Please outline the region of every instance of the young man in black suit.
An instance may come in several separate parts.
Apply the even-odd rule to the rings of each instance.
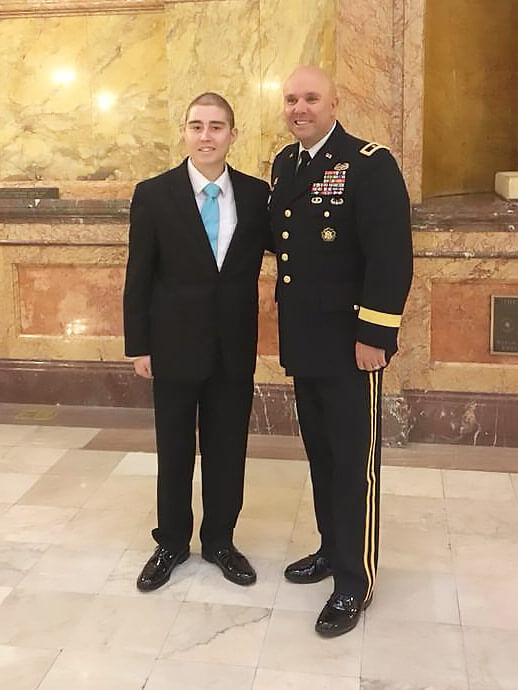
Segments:
[[[278,281],[276,293],[278,302],[281,363],[293,377],[301,432],[310,464],[316,516],[322,542],[317,552],[288,565],[284,576],[293,583],[312,583],[333,575],[335,589],[316,622],[316,631],[323,636],[336,636],[353,629],[372,598],[377,566],[379,522],[382,373],[397,348],[397,335],[412,275],[412,253],[409,198],[398,165],[385,146],[358,139],[346,132],[336,118],[337,97],[335,87],[327,75],[315,67],[299,67],[284,84],[284,112],[287,125],[298,141],[284,148],[275,159],[272,171],[271,219],[278,260]]]
[[[136,374],[153,379],[158,461],[158,527],[151,532],[158,545],[137,579],[137,588],[142,591],[154,590],[167,582],[174,567],[188,558],[193,525],[191,502],[197,414],[202,473],[203,519],[200,533],[203,559],[218,565],[227,579],[242,586],[254,583],[257,575],[247,559],[233,546],[233,531],[242,505],[245,459],[257,345],[258,279],[265,246],[270,245],[267,214],[268,184],[235,170],[226,164],[226,155],[237,134],[232,107],[219,94],[205,93],[195,99],[187,110],[184,133],[188,156],[177,168],[137,184],[130,210],[129,253],[124,294],[125,355],[137,357],[134,363]]]

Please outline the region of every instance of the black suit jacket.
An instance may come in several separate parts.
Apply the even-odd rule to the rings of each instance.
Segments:
[[[129,252],[124,293],[124,318],[125,350],[126,356],[151,355],[153,375],[183,380],[202,380],[211,374],[217,352],[221,351],[226,369],[232,377],[240,378],[252,375],[255,368],[257,339],[258,293],[258,278],[265,247],[271,244],[267,212],[268,185],[262,181],[229,168],[237,212],[237,225],[222,267],[219,271],[198,209],[188,174],[186,160],[178,167],[136,185],[130,211]]]
[[[398,328],[412,277],[412,254],[409,200],[403,178],[393,157],[386,149],[351,136],[337,123],[335,130],[307,168],[295,175],[299,144],[286,146],[277,156],[272,171],[271,221],[278,261],[278,279],[276,293],[279,309],[281,363],[289,374],[301,376],[326,376],[350,371],[355,341],[385,349],[389,358],[396,350]]]

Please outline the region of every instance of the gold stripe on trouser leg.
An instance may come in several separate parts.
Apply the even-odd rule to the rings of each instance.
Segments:
[[[367,467],[366,517],[365,524],[364,551],[364,566],[368,581],[368,586],[365,600],[372,594],[375,578],[375,550],[376,490],[375,458],[378,428],[377,420],[378,408],[379,372],[369,372],[369,406],[370,428],[370,440]]]

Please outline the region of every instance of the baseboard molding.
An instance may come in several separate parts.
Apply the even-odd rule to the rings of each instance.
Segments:
[[[405,446],[408,442],[443,443],[462,445],[518,447],[518,395],[462,392],[406,390],[399,394],[384,394],[383,399],[383,443],[390,446]],[[151,382],[135,376],[131,362],[56,361],[41,361],[0,359],[0,403],[80,405],[104,407],[149,408],[153,405]],[[257,384],[255,388],[253,409],[250,422],[250,433],[295,436],[299,434],[293,387],[288,385],[270,384]]]

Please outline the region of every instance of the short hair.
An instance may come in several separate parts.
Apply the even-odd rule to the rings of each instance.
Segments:
[[[195,105],[213,105],[218,106],[225,111],[231,130],[235,125],[235,117],[233,109],[227,100],[222,96],[214,92],[204,92],[192,100],[192,101],[187,108],[186,113],[185,122],[187,122],[190,111]]]

